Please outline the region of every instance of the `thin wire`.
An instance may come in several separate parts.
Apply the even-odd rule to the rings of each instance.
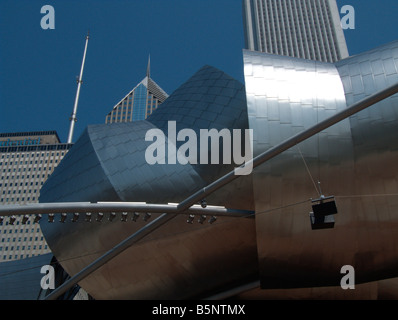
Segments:
[[[317,155],[318,153],[317,159],[317,163],[318,177],[319,180],[321,174],[320,173],[320,134],[319,132],[316,136],[317,142]],[[319,123],[319,111],[320,109],[318,95],[316,95],[316,111],[317,123]],[[315,63],[315,75],[317,83],[318,83],[319,72],[318,67],[318,63]],[[319,193],[318,191],[318,193],[321,198],[322,193],[321,190]],[[318,183],[319,185],[320,183],[318,179]],[[316,187],[315,188],[318,190]]]
[[[275,208],[270,209],[258,212],[255,213],[256,216],[261,214],[270,213],[270,212],[279,210],[304,204],[305,203],[307,203],[312,200],[308,199],[303,201],[302,201],[290,204],[289,204]]]
[[[341,199],[356,198],[376,197],[383,197],[398,196],[398,194],[369,194],[367,195],[357,195],[335,196],[336,199],[341,198]]]
[[[299,146],[297,145],[298,150],[302,159],[308,174],[309,174],[309,176],[311,180],[318,195],[321,196],[321,194],[319,190],[318,189],[316,184],[308,167],[303,155]]]

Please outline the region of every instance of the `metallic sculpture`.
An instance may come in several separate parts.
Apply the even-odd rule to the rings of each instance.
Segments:
[[[206,197],[207,203],[237,210],[255,210],[255,219],[221,217],[211,223],[187,223],[188,215],[175,215],[78,283],[96,299],[177,299],[200,298],[260,280],[261,288],[301,288],[339,285],[341,277],[340,270],[344,264],[355,267],[357,284],[398,276],[398,252],[393,244],[397,239],[395,227],[398,191],[397,174],[398,127],[395,95],[323,131],[254,169],[252,175],[239,177]],[[148,203],[177,203],[234,169],[234,164],[189,164],[147,165],[144,154],[150,142],[145,141],[145,133],[154,128],[166,131],[168,121],[175,121],[179,130],[189,128],[199,133],[200,129],[253,129],[253,151],[255,156],[336,113],[367,96],[398,82],[398,42],[393,42],[369,52],[332,64],[244,51],[246,87],[215,68],[205,66],[179,88],[147,120],[133,123],[89,126],[41,190],[40,202],[97,202],[142,201]],[[41,220],[41,226],[52,251],[66,271],[73,276],[126,238],[144,228],[147,222],[141,218],[129,223],[102,219],[101,223],[87,222],[82,218],[73,223],[68,219],[62,224],[49,224]],[[311,231],[309,214],[312,200],[324,194],[335,196],[338,210],[334,229]],[[152,220],[161,217],[161,213],[152,213]]]
[[[394,245],[396,240],[394,225],[398,218],[394,213],[397,199],[397,155],[394,151],[398,145],[397,115],[396,111],[397,97],[396,95],[326,130],[258,168],[253,172],[253,182],[256,217],[256,230],[262,288],[274,288],[311,287],[339,285],[341,277],[339,270],[345,265],[352,265],[356,271],[356,282],[360,283],[381,279],[397,274],[397,252]],[[260,55],[249,52],[245,54],[245,71],[248,102],[249,125],[254,128],[254,154],[315,123],[382,88],[397,82],[397,41],[370,52],[343,60],[334,65],[302,60],[287,59],[283,57]],[[308,232],[307,216],[309,209],[306,199],[319,197],[320,193],[314,182],[321,181],[322,191],[335,195],[339,210],[334,229],[320,232]]]

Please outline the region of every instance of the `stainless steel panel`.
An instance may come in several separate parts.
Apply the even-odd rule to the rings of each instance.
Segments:
[[[146,131],[155,128],[161,129],[167,136],[168,121],[177,121],[177,131],[183,128],[190,128],[198,132],[205,128],[248,129],[245,89],[243,85],[219,70],[211,67],[204,67],[176,91],[146,121],[90,126],[74,146],[43,187],[40,202],[83,201],[138,201],[150,203],[179,202],[212,180],[233,169],[235,165],[148,165],[145,159],[145,151],[150,143],[145,141]],[[198,224],[196,216],[194,224],[187,224],[187,216],[182,215],[175,218],[99,269],[79,284],[96,299],[181,299],[201,296],[241,282],[256,275],[258,271],[254,219],[219,217],[215,223]],[[103,222],[85,222],[82,217],[74,224],[69,216],[64,224],[58,222],[60,217],[56,216],[57,223],[49,224],[43,218],[41,226],[52,251],[66,271],[72,276],[110,249],[145,225],[141,216],[137,222],[131,222],[131,212],[127,222],[120,222],[120,214],[111,222],[107,220],[110,213],[106,213]],[[251,176],[247,176],[223,188],[215,194],[207,198],[208,204],[221,205],[231,208],[253,208]],[[153,214],[152,220],[159,215]]]
[[[180,299],[207,296],[234,285],[240,285],[260,275],[262,288],[292,288],[334,286],[339,284],[341,266],[349,264],[355,267],[357,284],[398,276],[398,215],[398,153],[398,97],[394,96],[322,132],[255,169],[252,176],[241,177],[208,198],[209,203],[237,209],[256,209],[256,219],[224,218],[213,224],[187,224],[184,216],[177,217],[99,269],[79,284],[97,299]],[[232,169],[234,165],[177,165],[148,168],[142,156],[147,145],[143,141],[146,130],[155,127],[167,132],[167,121],[177,120],[177,129],[192,128],[198,132],[201,128],[253,128],[253,150],[256,155],[384,87],[397,76],[392,67],[398,60],[398,41],[369,52],[331,64],[248,51],[244,51],[244,66],[246,87],[215,68],[206,66],[174,92],[148,120],[136,123],[89,127],[43,188],[41,201],[95,201],[99,199],[156,202],[178,202]],[[144,225],[144,221],[124,223],[119,221],[98,223],[72,223],[69,218],[65,224],[42,224],[46,238],[57,258],[69,274],[75,274],[88,264]],[[311,198],[319,198],[318,180],[324,195],[335,195],[338,211],[334,229],[312,231],[310,223]]]
[[[260,268],[261,284],[263,288],[295,288],[339,285],[341,277],[340,270],[343,265],[351,265],[355,267],[357,283],[361,283],[398,276],[397,221],[398,179],[398,138],[397,97],[394,96],[334,126],[254,170],[253,182],[256,217],[256,229]],[[387,86],[387,77],[396,76],[396,70],[390,61],[396,61],[398,42],[393,42],[375,50],[332,64],[318,64],[313,62],[246,51],[244,53],[245,70],[250,70],[250,64],[261,61],[264,66],[277,63],[279,67],[275,75],[264,74],[263,79],[274,78],[274,86],[260,86],[259,74],[255,79],[250,73],[245,73],[249,120],[250,127],[254,129],[254,150],[256,155],[282,141],[285,136],[280,132],[288,130],[285,125],[276,121],[264,121],[258,108],[262,104],[264,109],[282,90],[284,99],[278,101],[281,110],[286,108],[286,95],[295,97],[289,101],[297,101],[297,94],[301,103],[290,103],[292,118],[291,127],[300,131],[345,107]],[[335,196],[339,213],[335,216],[336,222],[334,229],[312,231],[308,215],[312,208],[309,199],[319,197],[315,184],[320,181],[323,194]],[[256,96],[256,110],[250,102],[252,95]],[[279,66],[285,60],[285,70]],[[260,122],[263,127],[261,131],[257,130]],[[271,132],[269,137],[264,137],[267,131]],[[373,74],[368,73],[371,64]],[[295,67],[292,74],[292,63]]]

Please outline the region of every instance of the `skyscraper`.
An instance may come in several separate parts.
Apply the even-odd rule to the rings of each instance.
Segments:
[[[243,0],[243,13],[245,41],[246,49],[274,54],[301,58],[326,62],[335,62],[340,60],[349,56],[344,34],[341,25],[339,11],[335,0]]]
[[[38,132],[28,132],[0,133],[0,205],[20,205],[38,202],[41,187],[72,146],[72,144],[68,144],[60,143],[58,135],[56,131],[40,131]],[[33,218],[29,217],[26,221],[20,217],[14,219],[12,218],[0,217],[0,262],[16,260],[22,259],[44,254],[50,252],[39,225],[34,223]]]
[[[112,123],[129,122],[141,120],[144,120],[167,99],[168,95],[155,81],[153,81],[150,75],[150,61],[149,59],[148,64],[146,77],[118,103],[114,107],[110,113],[106,116],[105,123]]]

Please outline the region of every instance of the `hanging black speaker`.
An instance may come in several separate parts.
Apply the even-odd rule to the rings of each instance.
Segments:
[[[314,215],[315,214],[311,212],[310,214],[311,226],[312,230],[325,229],[329,229],[334,228],[335,222],[334,216],[333,215],[319,216],[318,217]]]
[[[320,217],[337,214],[338,212],[336,204],[334,200],[330,201],[326,201],[328,202],[322,201],[318,204],[312,206],[315,217]]]

